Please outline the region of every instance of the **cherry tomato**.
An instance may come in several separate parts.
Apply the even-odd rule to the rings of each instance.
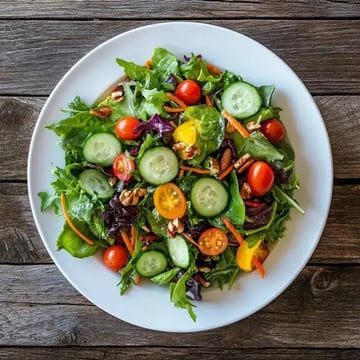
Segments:
[[[199,85],[196,81],[189,79],[188,79],[179,83],[175,91],[175,95],[186,104],[188,105],[192,105],[196,104],[200,101],[201,97],[201,89]]]
[[[129,181],[131,177],[130,173],[136,169],[136,167],[135,162],[131,159],[128,158],[125,153],[121,153],[114,159],[112,167],[113,174],[120,180],[125,181]]]
[[[115,126],[115,130],[116,136],[122,140],[134,140],[140,137],[141,135],[141,131],[135,131],[136,126],[140,124],[141,122],[136,118],[132,116],[126,116],[121,118],[116,122]]]
[[[127,261],[127,255],[126,251],[124,247],[120,245],[114,245],[110,246],[104,251],[103,256],[103,261],[106,266],[107,267],[112,270],[117,271],[118,271],[126,265]]]
[[[269,141],[273,144],[279,143],[285,136],[286,132],[285,128],[281,122],[279,120],[275,119],[271,119],[263,122],[262,121],[261,127],[261,131]]]
[[[181,218],[185,214],[186,208],[186,199],[182,191],[176,184],[172,183],[167,183],[162,185],[158,186],[153,195],[154,205],[157,210],[161,216],[167,219],[172,219]]]
[[[272,187],[274,183],[275,176],[273,171],[270,165],[263,161],[255,161],[251,166],[247,174],[247,182],[251,188],[252,192],[255,196],[262,196],[266,194]]]
[[[225,250],[228,245],[228,238],[225,232],[218,228],[211,228],[206,230],[200,235],[198,243],[199,249],[202,254],[212,256],[221,254]]]

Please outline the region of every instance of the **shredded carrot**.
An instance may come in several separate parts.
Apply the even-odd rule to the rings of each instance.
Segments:
[[[164,106],[164,109],[168,112],[172,113],[183,112],[187,109],[182,107],[177,107],[173,108],[168,106]]]
[[[60,198],[61,205],[64,217],[67,223],[72,230],[83,240],[88,244],[90,245],[94,245],[94,242],[86,236],[79,231],[73,223],[68,214],[66,209],[65,196],[63,193],[61,193]]]
[[[180,165],[180,169],[186,171],[188,171],[200,174],[209,174],[210,172],[211,171],[207,169],[203,169],[195,167],[186,166],[184,165]]]
[[[211,72],[216,75],[220,75],[222,71],[217,67],[214,65],[210,63],[207,63],[207,69]]]
[[[198,247],[198,245],[195,240],[193,240],[190,236],[185,233],[182,233],[182,234],[186,240],[187,240],[192,244],[197,247]]]
[[[227,120],[228,120],[231,125],[245,138],[249,138],[250,136],[250,135],[246,128],[236,119],[225,110],[223,110],[222,113],[223,117]]]
[[[131,236],[130,240],[131,239],[130,243],[131,243],[133,249],[135,247],[136,237],[136,230],[134,226],[132,224],[131,227]]]
[[[136,274],[134,278],[134,281],[136,285],[140,284],[141,280],[141,276],[137,274]]]
[[[187,105],[181,100],[173,94],[171,93],[166,93],[166,95],[168,98],[168,99],[173,101],[182,108],[186,109],[187,107]]]
[[[211,107],[214,107],[213,103],[209,95],[206,95],[205,98],[206,104]]]
[[[125,231],[121,231],[121,235],[124,242],[131,256],[133,256],[134,251],[132,246],[131,245],[129,238],[126,232]]]
[[[184,171],[185,173],[184,169],[180,169],[178,177],[183,177],[184,175]]]
[[[223,217],[222,220],[225,225],[227,228],[235,238],[239,244],[241,244],[245,241],[241,234],[239,234],[235,227],[229,220],[227,217]]]
[[[255,256],[253,256],[252,261],[252,263],[256,268],[262,278],[266,277],[265,276],[265,270],[258,258]]]
[[[234,168],[234,164],[231,164],[226,168],[219,174],[218,179],[221,180],[225,178]]]
[[[152,61],[153,60],[150,59],[146,60],[145,65],[146,68],[150,69],[152,66]]]

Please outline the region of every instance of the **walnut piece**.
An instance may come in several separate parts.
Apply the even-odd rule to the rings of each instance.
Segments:
[[[220,166],[219,161],[215,158],[211,157],[210,160],[210,167],[209,165],[210,174],[213,175],[218,174],[220,171]]]
[[[105,106],[100,108],[90,110],[90,114],[97,117],[102,118],[104,119],[109,117],[110,116],[112,112],[112,108],[110,107]]]
[[[167,227],[167,232],[172,238],[175,237],[176,233],[182,233],[184,230],[184,225],[177,217],[176,219],[170,220]]]
[[[248,200],[252,198],[252,191],[248,183],[246,182],[244,182],[240,190],[240,195],[243,200]]]
[[[134,190],[123,190],[119,196],[119,199],[121,203],[125,206],[132,206],[137,205],[141,197],[145,196],[147,194],[147,190],[143,188],[137,188]]]
[[[201,150],[193,144],[189,144],[184,150],[184,156],[185,160],[190,160],[192,159],[201,153]]]
[[[247,123],[246,128],[249,132],[253,132],[261,128],[261,124],[259,124],[259,123],[255,121],[250,121],[252,122]]]

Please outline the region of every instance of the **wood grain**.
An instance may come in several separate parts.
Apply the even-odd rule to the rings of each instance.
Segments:
[[[356,1],[310,1],[296,1],[286,2],[277,0],[267,1],[248,1],[244,0],[218,1],[196,0],[171,1],[161,0],[154,2],[149,6],[149,2],[141,0],[125,1],[107,0],[99,2],[98,1],[64,0],[61,7],[56,0],[42,0],[15,2],[8,0],[3,0],[0,4],[0,19],[29,18],[70,18],[91,19],[95,18],[114,19],[136,19],[141,18],[176,19],[183,18],[200,19],[216,17],[221,18],[261,18],[265,17],[270,18],[303,18],[360,17],[360,4]]]
[[[252,349],[224,348],[209,348],[200,343],[197,347],[191,349],[183,347],[94,347],[69,347],[65,348],[53,347],[18,348],[6,347],[0,348],[0,357],[9,360],[16,360],[20,359],[25,360],[72,360],[76,359],[87,360],[109,360],[113,359],[122,360],[134,359],[151,360],[157,359],[158,360],[169,359],[169,357],[173,360],[184,359],[188,359],[190,356],[197,359],[215,360],[224,359],[241,360],[245,359],[250,360],[269,360],[273,359],[282,360],[301,360],[305,359],[318,360],[358,360],[360,356],[360,351],[356,349]]]
[[[156,21],[143,21],[123,20],[115,21],[96,20],[92,21],[20,20],[7,21],[3,19],[0,23],[0,44],[2,51],[0,55],[0,95],[17,94],[48,95],[55,85],[74,63],[97,45],[114,36],[139,26],[155,23]],[[360,64],[358,56],[360,52],[360,20],[319,20],[315,21],[305,20],[284,20],[253,19],[249,20],[209,20],[208,23],[227,27],[251,37],[268,47],[290,65],[314,94],[359,94],[360,82]],[[346,47],[343,43],[346,38]]]
[[[0,131],[2,135],[2,140],[0,143],[0,181],[18,180],[22,181],[26,181],[27,156],[31,136],[37,119],[41,109],[45,102],[45,98],[35,97],[16,97],[0,96]],[[359,139],[360,129],[360,96],[314,96],[315,100],[323,116],[329,135],[333,156],[335,178],[340,179],[346,178],[353,179],[360,179],[360,143]]]
[[[0,195],[2,200],[0,204],[0,218],[3,224],[0,228],[0,263],[13,264],[50,263],[51,260],[41,241],[34,224],[28,199],[26,184],[6,183],[0,183]],[[359,219],[360,215],[360,185],[349,185],[345,186],[335,186],[332,204],[327,224],[317,249],[311,260],[312,263],[324,262],[345,263],[360,263],[360,245],[359,241],[360,227]]]
[[[3,280],[0,284],[1,292],[8,292],[12,294],[0,302],[0,322],[2,326],[0,334],[0,346],[87,346],[121,346],[140,347],[149,346],[196,347],[205,343],[209,350],[220,347],[230,349],[275,347],[279,348],[298,348],[305,344],[309,347],[321,348],[330,344],[334,347],[357,347],[360,340],[360,319],[353,316],[360,312],[360,292],[354,291],[358,283],[358,267],[342,266],[307,267],[287,290],[274,301],[259,312],[239,322],[219,329],[192,334],[174,334],[168,333],[161,337],[158,332],[143,329],[118,320],[92,305],[70,304],[73,291],[70,286],[59,281],[60,274],[46,271],[42,274],[39,270],[47,265],[22,267],[12,266],[8,269],[1,266],[1,271],[19,272],[18,277],[22,275],[30,281],[35,275],[39,277],[36,284],[41,286],[29,292],[28,300],[24,302],[24,295],[15,296],[30,289],[23,281],[10,283]],[[60,302],[70,293],[69,299],[64,305]],[[256,336],[248,336],[256,329]],[[48,285],[52,280],[54,283],[51,289]],[[344,338],[344,333],[353,335]],[[24,272],[28,267],[28,275]],[[57,289],[58,282],[62,285]]]

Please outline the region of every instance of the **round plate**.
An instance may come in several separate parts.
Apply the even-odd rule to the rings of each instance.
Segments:
[[[327,218],[332,192],[332,159],[328,136],[321,116],[310,94],[297,76],[280,58],[256,41],[231,30],[201,23],[185,22],[169,22],[142,27],[119,35],[98,46],[71,68],[54,89],[41,112],[32,137],[28,162],[28,187],[32,211],[40,235],[52,259],[66,278],[76,289],[97,306],[121,320],[149,329],[173,332],[191,332],[216,328],[241,320],[262,308],[284,291],[306,265],[320,238]],[[114,59],[118,57],[141,64],[151,57],[155,47],[164,47],[175,53],[180,58],[191,53],[201,54],[205,59],[219,67],[240,74],[245,80],[258,85],[275,84],[276,88],[273,103],[283,109],[281,115],[296,153],[296,170],[300,179],[301,189],[295,196],[307,213],[303,216],[292,210],[292,221],[288,223],[286,237],[279,241],[265,263],[266,277],[262,280],[256,272],[242,275],[231,290],[206,289],[203,293],[203,301],[196,303],[197,322],[193,322],[184,309],[175,308],[170,302],[168,289],[145,281],[129,290],[125,295],[120,296],[118,287],[119,275],[106,269],[101,262],[100,256],[83,259],[72,258],[66,251],[56,251],[56,240],[63,223],[63,218],[54,216],[50,211],[42,213],[37,192],[51,190],[50,184],[53,180],[51,173],[54,165],[63,166],[63,153],[57,144],[58,140],[54,133],[43,127],[65,117],[61,110],[77,95],[90,104],[112,84],[124,74]]]

